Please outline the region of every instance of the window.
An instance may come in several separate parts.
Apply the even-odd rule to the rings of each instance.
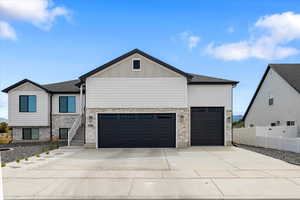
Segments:
[[[59,128],[59,139],[67,140],[68,138],[68,133],[69,129],[67,128]]]
[[[274,123],[271,123],[271,127],[276,126],[276,123],[272,122]]]
[[[75,96],[59,96],[59,112],[62,113],[75,113],[76,111],[76,101]]]
[[[22,130],[23,140],[38,140],[39,138],[39,129],[37,128],[23,128]]]
[[[20,95],[19,98],[19,112],[36,112],[36,96],[34,95]]]
[[[274,103],[274,98],[272,97],[270,97],[268,101],[269,106],[273,105]]]
[[[141,70],[141,66],[140,59],[133,59],[132,62],[132,70],[135,71],[140,71]]]
[[[295,121],[287,121],[287,126],[295,126]]]

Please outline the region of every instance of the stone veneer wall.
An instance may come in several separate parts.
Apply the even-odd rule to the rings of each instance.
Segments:
[[[232,110],[226,110],[225,113],[225,145],[228,146],[232,145]]]
[[[27,142],[36,141],[34,140],[23,140],[22,135],[22,128],[39,128],[39,140],[37,141],[49,141],[50,139],[50,128],[48,127],[12,127],[13,140],[16,141],[29,141]]]
[[[189,135],[190,129],[190,115],[189,108],[87,108],[86,111],[86,146],[94,148],[96,147],[97,121],[97,114],[106,113],[176,113],[176,147],[178,148],[190,146],[190,133]]]
[[[75,121],[79,116],[79,114],[53,114],[52,117],[52,134],[54,139],[58,139],[59,137],[59,128],[71,128],[73,125]]]

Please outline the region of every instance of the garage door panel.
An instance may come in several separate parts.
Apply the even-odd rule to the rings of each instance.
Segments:
[[[145,113],[141,114],[136,113],[134,114],[99,114],[98,119],[98,146],[101,147],[175,147],[175,113],[153,114],[149,113]]]
[[[194,145],[224,145],[224,108],[222,107],[197,107],[195,108],[191,108],[191,144]]]

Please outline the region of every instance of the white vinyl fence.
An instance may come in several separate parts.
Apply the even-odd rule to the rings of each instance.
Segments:
[[[238,144],[243,144],[261,147],[270,148],[281,150],[290,151],[300,153],[300,137],[298,137],[297,128],[288,126],[279,126],[275,127],[255,127],[243,128],[233,129],[233,141]]]

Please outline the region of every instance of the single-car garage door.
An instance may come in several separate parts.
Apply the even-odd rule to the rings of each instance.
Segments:
[[[98,114],[98,147],[103,148],[119,148],[121,147],[126,148],[149,147],[176,147],[176,129],[175,131],[176,115],[173,113],[163,113],[159,114],[155,113],[134,114]]]
[[[224,108],[222,107],[195,107],[191,108],[191,145],[197,146],[198,145],[224,145]]]

